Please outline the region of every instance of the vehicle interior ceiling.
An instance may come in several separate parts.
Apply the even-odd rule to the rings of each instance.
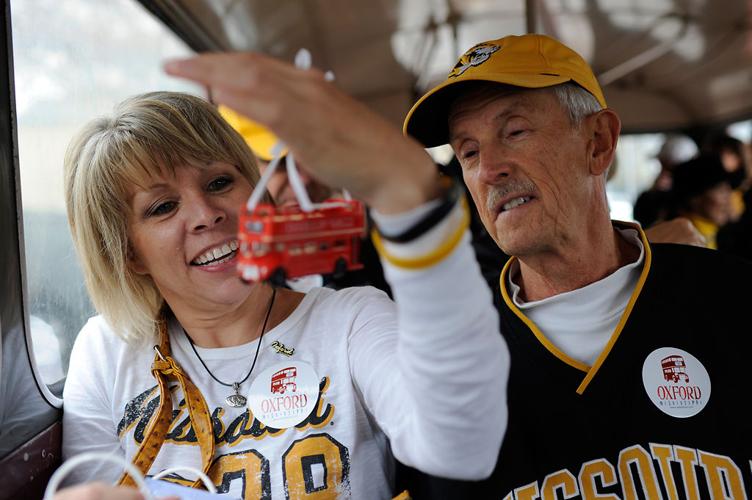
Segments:
[[[536,32],[555,36],[583,55],[592,64],[608,102],[621,116],[625,133],[689,130],[701,125],[726,123],[752,116],[752,6],[743,0],[581,0],[577,1],[543,0],[494,1],[490,0],[317,0],[279,2],[272,0],[161,0],[143,3],[198,50],[253,50],[290,60],[301,46],[311,50],[316,67],[334,72],[339,86],[399,124],[416,97],[443,79],[463,51],[476,43],[509,34]]]

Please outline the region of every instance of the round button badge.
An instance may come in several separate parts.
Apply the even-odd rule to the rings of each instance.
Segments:
[[[319,395],[319,379],[313,367],[306,362],[295,360],[278,363],[262,371],[252,382],[248,397],[248,406],[255,417],[266,426],[279,429],[283,429],[295,426],[306,419],[314,409]]]
[[[698,414],[708,403],[711,393],[711,385],[708,373],[703,365],[698,359],[688,352],[678,348],[668,347],[662,347],[649,354],[643,364],[642,375],[644,387],[650,399],[657,408],[668,415],[678,418],[687,418]]]

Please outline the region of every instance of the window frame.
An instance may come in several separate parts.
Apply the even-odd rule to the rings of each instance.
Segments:
[[[17,328],[23,330],[25,342],[25,354],[34,376],[35,385],[45,401],[52,407],[58,409],[62,408],[62,399],[54,395],[42,380],[35,360],[29,325],[26,269],[23,230],[23,216],[21,195],[16,112],[13,51],[12,38],[10,0],[3,0],[2,5],[2,19],[0,19],[0,51],[5,54],[6,63],[0,71],[0,150],[0,234],[8,235],[8,239],[0,248],[0,282],[5,285],[0,287],[0,317],[2,332],[12,331]],[[2,369],[0,360],[0,374]]]

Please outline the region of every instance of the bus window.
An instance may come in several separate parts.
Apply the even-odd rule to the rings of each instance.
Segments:
[[[664,134],[633,134],[620,136],[617,147],[616,159],[611,168],[607,189],[612,218],[619,220],[633,220],[633,206],[638,196],[650,187],[660,171],[660,164],[655,156],[666,138]]]
[[[246,229],[248,232],[261,233],[263,230],[264,226],[262,222],[255,221],[251,221],[246,223]]]
[[[110,112],[114,104],[131,95],[152,90],[184,90],[198,93],[197,87],[164,76],[160,66],[165,58],[189,55],[190,49],[135,0],[100,1],[96,0],[72,0],[61,3],[51,0],[11,0],[11,7],[19,167],[25,256],[28,327],[39,375],[51,392],[47,398],[54,401],[61,393],[73,341],[88,317],[95,314],[85,289],[69,233],[64,205],[62,165],[65,149],[73,134],[92,118]]]
[[[252,253],[256,256],[261,256],[265,255],[269,252],[269,248],[268,244],[259,242],[253,242],[251,248]]]

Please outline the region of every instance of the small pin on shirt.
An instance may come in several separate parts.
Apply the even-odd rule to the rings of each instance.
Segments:
[[[288,356],[288,357],[293,355],[295,350],[293,347],[289,348],[285,346],[285,345],[278,341],[275,341],[269,346],[273,349],[278,353]]]

